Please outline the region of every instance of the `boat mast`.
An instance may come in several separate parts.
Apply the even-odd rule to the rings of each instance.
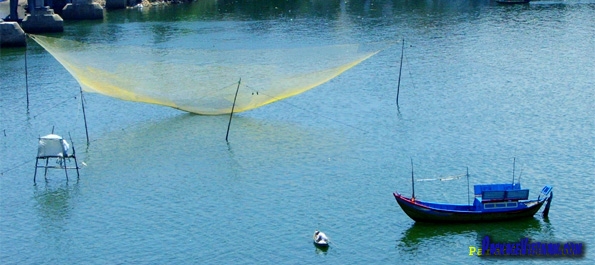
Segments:
[[[514,186],[515,174],[515,166],[516,158],[513,158],[513,178],[512,183]]]
[[[468,166],[467,168],[467,174],[466,172],[467,179],[468,195],[468,205],[472,205],[470,204],[470,200],[469,197],[470,199],[469,184],[469,179]]]
[[[411,173],[412,189],[412,199],[416,198],[415,197],[414,188],[414,178],[413,163],[411,158],[412,175]]]

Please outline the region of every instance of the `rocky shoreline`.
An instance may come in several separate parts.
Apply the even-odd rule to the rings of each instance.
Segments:
[[[85,4],[72,6],[67,4],[66,0],[53,0],[53,9],[39,9],[34,16],[25,16],[27,0],[18,0],[17,19],[8,17],[9,13],[9,0],[0,0],[0,47],[17,47],[26,46],[26,38],[25,31],[29,33],[40,32],[63,32],[63,18],[76,20],[83,19],[102,19],[107,0],[92,0],[92,4]],[[124,2],[119,2],[117,7],[112,8],[149,8],[155,6],[193,2],[198,0],[127,0]],[[4,17],[10,18],[4,21]]]
[[[162,5],[175,4],[191,2],[193,2],[196,0],[128,0],[128,8],[147,7]],[[98,3],[99,4],[103,7],[105,7],[105,4],[106,0],[93,0],[94,3]]]

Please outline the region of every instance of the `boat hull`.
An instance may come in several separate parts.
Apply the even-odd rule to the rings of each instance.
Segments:
[[[315,242],[313,243],[317,248],[322,249],[327,249],[329,246],[328,242],[326,243],[319,243]]]
[[[544,204],[545,200],[535,201],[535,203],[527,208],[510,210],[510,211],[489,212],[483,211],[457,211],[435,208],[424,205],[401,195],[397,193],[393,193],[394,197],[402,209],[409,217],[417,222],[450,223],[479,222],[488,222],[510,220],[532,217],[540,208]]]

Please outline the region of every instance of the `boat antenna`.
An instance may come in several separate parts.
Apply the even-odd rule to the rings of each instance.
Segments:
[[[523,171],[523,167],[521,167],[520,174],[519,175],[518,182],[520,185],[521,179],[521,178]]]
[[[513,175],[512,173],[513,177],[512,183],[514,186],[515,176],[515,166],[516,158],[513,158]]]
[[[414,177],[413,164],[412,157],[411,159],[411,165],[412,171],[411,175],[412,185],[412,199],[416,198],[415,197],[414,186]]]
[[[399,72],[398,81],[397,93],[396,100],[397,107],[399,107],[399,100],[400,84],[403,61],[404,45],[404,37],[402,40],[402,47],[401,56]]]
[[[469,184],[469,178],[468,167],[465,169],[467,169],[466,172],[467,170],[466,174],[467,180],[468,196],[468,205],[472,205],[470,204],[470,200],[469,197],[470,199]]]
[[[241,81],[241,77],[238,82],[238,83],[232,107],[230,114],[230,117],[227,130],[226,137],[226,142],[228,142],[229,129],[230,129],[231,122],[234,110],[237,97],[238,94]]]

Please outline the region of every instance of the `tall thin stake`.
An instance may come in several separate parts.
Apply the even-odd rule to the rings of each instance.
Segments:
[[[84,101],[84,97],[82,89],[82,87],[80,87],[80,91],[81,103],[84,119],[85,129],[86,133],[87,145],[88,146],[90,142],[88,132],[88,128],[87,124],[85,108]]]
[[[404,39],[403,37],[402,44],[402,48],[401,57],[399,73],[398,82],[397,92],[396,101],[397,106],[399,106],[399,101],[400,85],[401,75],[403,62],[404,44]]]
[[[25,48],[25,70],[26,88],[26,93],[27,107],[27,111],[29,111],[29,98],[28,89],[28,73],[27,56],[27,48]]]
[[[412,172],[411,176],[412,186],[412,199],[416,198],[415,197],[414,186],[414,175],[413,166],[412,157],[411,159],[411,164]]]
[[[237,97],[238,94],[241,81],[241,77],[238,82],[238,83],[232,107],[230,114],[230,117],[227,130],[226,137],[226,142],[228,142],[228,138],[231,122],[234,110]]]

